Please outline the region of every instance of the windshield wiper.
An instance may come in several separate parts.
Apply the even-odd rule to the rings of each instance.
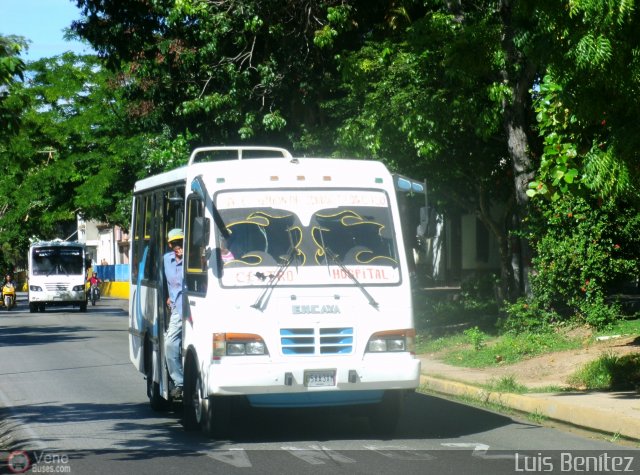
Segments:
[[[340,261],[335,253],[328,247],[324,247],[323,250],[325,254],[325,258],[329,258],[332,262],[340,267],[351,279],[362,292],[368,300],[369,304],[377,310],[379,309],[379,304],[371,295],[364,286],[346,266]],[[327,264],[328,266],[328,259]]]
[[[260,296],[251,307],[263,312],[265,310],[273,290],[279,282],[294,258],[296,259],[296,267],[297,265],[297,249],[292,246],[276,270],[276,273],[269,276],[269,281]],[[262,280],[266,279],[265,275],[261,273],[256,273],[256,276]]]

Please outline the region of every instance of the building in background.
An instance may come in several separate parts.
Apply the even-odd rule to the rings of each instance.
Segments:
[[[110,225],[92,220],[86,221],[79,216],[77,219],[77,231],[78,241],[84,243],[87,249],[87,255],[91,260],[92,266],[129,264],[129,235],[118,226],[111,227]]]

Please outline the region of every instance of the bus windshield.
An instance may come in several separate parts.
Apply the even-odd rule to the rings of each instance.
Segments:
[[[387,195],[379,191],[322,190],[271,191],[262,193],[256,191],[228,192],[219,193],[217,207],[230,234],[223,244],[231,253],[232,259],[225,260],[225,283],[229,283],[229,273],[239,284],[238,277],[246,278],[247,270],[262,267],[275,267],[288,264],[291,284],[303,284],[310,279],[315,282],[329,280],[345,280],[345,284],[350,283],[349,271],[360,280],[371,283],[397,282],[399,278],[397,248]]]
[[[38,247],[32,249],[31,271],[31,275],[82,275],[84,272],[82,248],[69,246],[60,247],[54,246]]]

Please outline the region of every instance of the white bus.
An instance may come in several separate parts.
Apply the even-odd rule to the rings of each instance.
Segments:
[[[391,175],[382,163],[373,161],[317,158],[294,158],[284,149],[249,147],[203,147],[194,150],[187,166],[139,181],[135,186],[131,232],[130,359],[147,378],[147,391],[152,407],[161,409],[169,399],[170,382],[163,355],[163,333],[169,320],[162,266],[168,229],[184,227],[184,314],[182,355],[184,367],[184,428],[201,428],[212,436],[222,436],[229,427],[234,401],[244,401],[255,407],[296,407],[357,406],[366,410],[374,430],[392,431],[396,424],[404,396],[419,385],[420,363],[414,352],[414,329],[409,268],[396,195],[398,190],[421,190],[422,185]]]
[[[68,242],[57,239],[53,241],[42,241],[31,244],[28,257],[28,296],[30,313],[44,312],[47,306],[75,306],[82,312],[87,311],[87,299],[85,287],[86,279],[86,253],[84,244],[76,242]]]

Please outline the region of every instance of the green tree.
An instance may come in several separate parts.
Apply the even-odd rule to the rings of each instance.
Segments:
[[[634,185],[636,142],[635,123],[638,48],[633,1],[570,0],[482,0],[478,2],[427,0],[297,2],[241,0],[232,3],[201,0],[130,0],[118,2],[76,0],[84,17],[73,25],[74,32],[91,43],[110,70],[116,73],[123,114],[136,129],[163,139],[154,143],[189,144],[245,141],[293,146],[301,153],[371,156],[385,160],[393,170],[427,178],[439,201],[477,215],[499,240],[502,259],[502,281],[505,298],[512,299],[522,290],[530,264],[529,241],[538,243],[543,236],[542,227],[521,228],[529,221],[530,198],[559,188],[598,191],[602,196],[628,193]],[[512,266],[516,237],[520,236],[522,277]],[[136,163],[145,170],[153,156],[167,164],[159,150]]]
[[[536,28],[534,2],[483,1],[475,2],[396,2],[397,8],[383,19],[363,47],[343,53],[341,68],[345,97],[326,104],[341,117],[338,142],[359,153],[387,159],[396,169],[427,177],[431,187],[442,201],[453,203],[466,212],[476,214],[498,240],[501,252],[503,297],[512,299],[520,293],[523,283],[512,264],[515,251],[513,233],[528,213],[528,184],[534,175],[539,138],[536,132],[530,91],[539,71],[545,37]],[[525,240],[519,245],[523,266],[528,266],[530,255]]]
[[[13,255],[24,255],[30,239],[34,237],[46,239],[68,237],[76,228],[77,215],[128,228],[131,191],[136,179],[184,162],[188,156],[182,140],[162,133],[148,134],[133,126],[128,119],[128,104],[119,94],[118,77],[102,68],[97,57],[67,54],[30,63],[24,82],[12,84],[10,93],[26,98],[27,105],[21,115],[21,126],[17,133],[7,138],[0,152],[2,171],[0,175],[0,242],[14,250]],[[175,152],[180,158],[167,163],[166,153],[172,146],[180,147]]]
[[[9,93],[10,87],[15,81],[22,80],[25,68],[25,63],[20,57],[20,52],[26,48],[26,41],[21,37],[0,35],[0,138],[16,131],[18,127],[20,114],[23,104],[20,97],[17,97]]]
[[[579,315],[592,324],[600,326],[618,316],[621,310],[611,303],[610,294],[619,292],[635,280],[640,268],[637,237],[640,233],[637,220],[639,210],[638,125],[635,117],[638,106],[639,68],[637,57],[639,44],[638,21],[633,1],[609,2],[584,0],[567,3],[564,10],[546,4],[546,13],[552,21],[548,25],[555,35],[554,49],[547,64],[547,73],[535,94],[538,125],[544,144],[540,167],[527,193],[538,201],[540,217],[532,223],[537,255],[535,260],[537,273],[534,283],[536,300],[545,308],[560,311],[565,316]]]
[[[72,26],[76,33],[90,42],[111,69],[123,75],[124,96],[130,103],[130,114],[151,130],[166,124],[174,134],[190,132],[208,143],[226,143],[247,140],[287,145],[291,136],[298,136],[302,128],[314,128],[326,116],[318,106],[324,96],[330,97],[335,73],[335,62],[332,51],[315,48],[315,42],[323,42],[322,32],[328,16],[345,19],[345,11],[356,9],[362,24],[352,22],[339,44],[361,44],[369,23],[366,18],[381,14],[385,2],[355,2],[353,7],[340,1],[304,2],[274,0],[262,1],[210,2],[205,0],[104,2],[93,0],[76,0],[84,17]]]

